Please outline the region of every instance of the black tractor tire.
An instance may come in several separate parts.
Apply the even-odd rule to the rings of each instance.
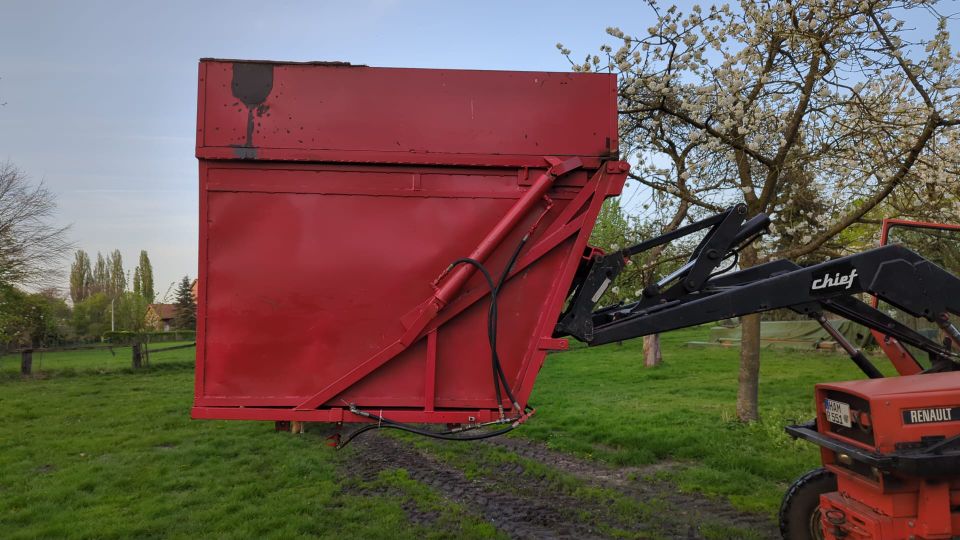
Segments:
[[[783,539],[788,540],[819,540],[824,537],[820,526],[820,494],[837,491],[837,480],[833,473],[823,468],[818,468],[808,472],[796,480],[790,487],[784,497],[779,513],[780,528]]]

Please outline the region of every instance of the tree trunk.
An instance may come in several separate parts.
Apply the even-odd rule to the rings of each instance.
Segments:
[[[643,343],[644,363],[645,367],[657,367],[662,361],[659,334],[654,334],[652,335],[644,336]]]
[[[758,401],[758,394],[760,359],[760,335],[761,327],[759,314],[740,316],[741,330],[741,344],[737,402],[736,407],[738,419],[743,422],[751,422],[759,420]],[[744,269],[757,265],[757,254],[755,249],[751,246],[746,248],[741,252],[740,267]]]
[[[758,391],[760,360],[760,315],[754,314],[741,317],[741,346],[739,376],[738,380],[737,415],[741,422],[750,422],[759,420],[758,403]]]
[[[21,351],[21,375],[27,376],[32,374],[32,349],[25,349]]]

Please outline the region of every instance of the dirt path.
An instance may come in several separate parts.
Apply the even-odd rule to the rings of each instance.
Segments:
[[[373,480],[382,469],[405,468],[411,478],[429,486],[451,500],[480,515],[500,530],[515,538],[601,538],[594,531],[580,523],[570,520],[568,510],[575,501],[561,500],[535,500],[513,494],[499,488],[493,479],[468,480],[462,471],[441,463],[432,456],[398,440],[376,433],[370,433],[368,437],[354,441],[356,455],[348,468],[348,473],[358,475],[365,480]]]
[[[512,538],[610,538],[617,529],[638,537],[683,538],[703,538],[705,527],[730,531],[751,531],[759,538],[778,538],[777,526],[768,517],[739,511],[725,503],[679,492],[672,486],[643,476],[656,471],[649,469],[618,469],[550,450],[538,442],[513,438],[500,438],[478,443],[506,449],[522,457],[575,477],[589,487],[611,489],[640,503],[641,515],[627,515],[612,501],[596,496],[577,496],[568,489],[561,489],[553,479],[525,474],[523,463],[509,463],[492,467],[479,478],[469,479],[461,469],[443,462],[429,451],[384,434],[372,432],[357,438],[348,449],[350,455],[344,465],[346,477],[364,481],[373,481],[381,471],[401,468],[406,470],[410,478],[428,486],[443,496],[484,519]],[[410,504],[404,507],[413,522],[428,525],[437,517]]]
[[[649,477],[660,470],[674,466],[668,462],[640,468],[614,468],[599,462],[581,459],[566,453],[551,450],[541,443],[527,439],[499,437],[482,443],[508,448],[519,456],[546,464],[576,477],[593,486],[613,489],[623,494],[639,500],[663,500],[670,509],[670,521],[684,523],[711,523],[756,532],[761,538],[779,538],[779,529],[772,519],[765,515],[740,511],[726,502],[692,494],[679,492],[674,485]],[[699,538],[695,531],[690,537]],[[676,527],[669,527],[675,532],[679,532]]]

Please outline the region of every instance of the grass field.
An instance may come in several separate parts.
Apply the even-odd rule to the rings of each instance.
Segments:
[[[359,450],[331,451],[318,436],[297,437],[272,432],[272,424],[189,420],[192,393],[191,349],[156,354],[152,369],[129,371],[129,354],[48,353],[43,360],[54,376],[25,380],[5,375],[0,383],[0,538],[71,537],[300,537],[487,538],[501,534],[489,523],[396,468],[369,478],[345,480],[343,473]],[[788,481],[818,463],[813,446],[791,440],[781,431],[784,424],[808,419],[813,414],[812,385],[818,381],[859,378],[855,368],[842,356],[764,351],[761,381],[762,423],[746,426],[733,421],[737,365],[737,350],[685,348],[683,342],[704,339],[700,330],[664,335],[664,364],[652,370],[641,367],[639,342],[552,355],[543,369],[531,401],[538,413],[513,436],[544,441],[550,448],[621,466],[668,464],[656,473],[684,490],[725,498],[740,508],[773,515]],[[469,477],[518,459],[501,449],[473,444],[422,444],[432,455],[463,470]],[[650,509],[618,499],[615,494],[576,489],[571,479],[555,473],[558,489],[568,489],[573,497],[604,497],[639,516]],[[525,474],[552,475],[548,464],[528,464]],[[423,525],[408,518],[412,507],[433,517]],[[707,537],[740,538],[746,534],[720,530]],[[0,371],[10,371],[11,356],[0,359]]]
[[[526,426],[522,435],[546,441],[551,448],[586,455],[621,465],[642,465],[664,460],[680,461],[680,467],[669,469],[670,479],[686,489],[727,497],[740,508],[773,513],[778,508],[781,496],[791,481],[819,463],[819,453],[814,445],[790,439],[782,430],[787,424],[807,421],[814,417],[813,386],[818,382],[858,379],[864,377],[845,355],[766,350],[762,352],[760,395],[761,422],[747,425],[736,422],[735,405],[739,350],[735,349],[683,347],[687,341],[707,341],[707,329],[695,329],[663,335],[664,364],[654,370],[642,367],[640,340],[596,349],[579,349],[549,358],[540,375],[531,400],[540,418]]]
[[[399,538],[442,537],[450,533],[408,525],[400,496],[369,497],[342,493],[335,468],[344,457],[312,439],[272,433],[272,426],[264,423],[191,421],[188,414],[192,399],[191,349],[158,354],[153,369],[131,372],[127,362],[116,363],[108,351],[98,352],[108,368],[92,369],[97,354],[86,350],[81,356],[89,369],[69,372],[79,376],[0,382],[0,538],[133,537],[185,537],[212,536],[232,538],[338,536],[376,538],[391,536]],[[438,500],[434,503],[442,517],[466,537],[490,537],[495,530],[476,519],[459,515],[462,510]],[[50,365],[71,365],[73,353],[48,354]],[[409,488],[400,477],[386,477],[375,482]],[[429,494],[417,493],[418,498],[430,501]]]

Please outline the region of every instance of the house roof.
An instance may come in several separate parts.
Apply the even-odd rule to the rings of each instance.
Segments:
[[[149,304],[149,308],[154,310],[155,313],[159,316],[161,320],[173,319],[175,315],[175,304],[169,304],[157,303],[155,304]]]

